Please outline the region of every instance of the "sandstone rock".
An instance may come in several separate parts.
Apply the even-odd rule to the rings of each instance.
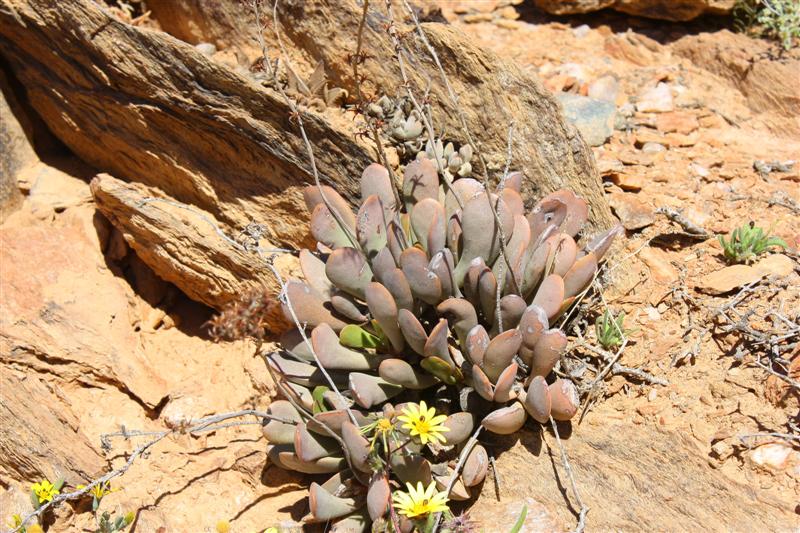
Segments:
[[[800,77],[800,53],[796,50],[786,53],[779,62],[771,58],[770,43],[724,30],[713,34],[703,33],[683,37],[673,44],[674,52],[691,60],[693,64],[718,76],[744,95],[749,108],[760,115],[760,119],[774,135],[796,139],[800,133],[800,114],[795,110],[800,109],[800,89],[797,82]]]
[[[120,178],[156,186],[175,199],[212,213],[228,231],[239,231],[252,220],[268,224],[267,237],[274,243],[302,244],[306,239],[306,215],[299,190],[311,181],[304,145],[282,96],[258,84],[251,75],[233,72],[169,35],[124,24],[90,0],[63,0],[56,7],[48,0],[20,0],[12,10],[0,10],[0,37],[5,57],[27,91],[29,100],[53,132],[83,160]],[[472,132],[493,164],[501,168],[505,160],[508,117],[518,117],[514,161],[544,192],[568,185],[592,204],[593,229],[611,225],[588,148],[559,117],[558,106],[532,77],[477,45],[453,28],[437,23],[424,23],[427,38],[438,52]],[[361,8],[356,1],[294,2],[281,5],[280,22],[297,37],[283,41],[300,66],[308,55],[324,62],[330,79],[354,95],[353,72],[342,51],[354,51]],[[147,4],[161,27],[194,43],[208,42],[250,58],[259,56],[254,19],[248,7],[239,1],[171,0]],[[356,196],[358,175],[373,158],[373,146],[355,137],[355,121],[334,109],[321,114],[309,110],[304,122],[309,136],[315,144],[319,172],[349,198]],[[382,16],[377,11],[368,20],[365,37],[371,57],[360,70],[372,84],[391,92],[402,84]],[[429,80],[440,80],[437,68],[424,60],[408,70],[413,82],[424,88]],[[459,132],[458,117],[445,106],[433,116],[439,129]],[[448,103],[443,83],[432,84],[432,99]],[[264,34],[270,51],[278,49],[271,31]],[[526,179],[525,189],[530,192],[534,184]],[[401,33],[411,29],[398,21]]]
[[[636,197],[636,194],[616,192],[610,195],[609,202],[612,208],[619,218],[624,228],[630,231],[641,229],[655,223],[655,218],[652,208]]]
[[[588,90],[588,96],[593,99],[606,101],[614,103],[616,102],[619,92],[619,82],[617,78],[611,75],[606,75],[599,78],[590,84]]]
[[[15,110],[19,113],[19,106],[15,103],[4,73],[0,70],[0,223],[22,203],[22,195],[17,185],[17,175],[22,169],[38,160],[19,118],[15,114]],[[9,95],[10,102],[5,95]]]
[[[137,254],[161,279],[173,283],[192,299],[218,309],[240,298],[249,291],[263,287],[271,294],[277,295],[281,289],[276,279],[254,252],[248,252],[240,245],[230,242],[216,231],[212,223],[217,224],[211,214],[189,206],[189,210],[162,202],[142,202],[147,198],[164,196],[159,192],[138,184],[127,184],[108,175],[102,174],[92,179],[91,188],[98,208],[122,233],[126,241]],[[276,299],[275,319],[281,314]],[[284,254],[279,261],[288,261]]]
[[[683,21],[692,19],[704,14],[727,14],[731,12],[735,4],[735,0],[534,0],[534,4],[541,9],[553,14],[560,15],[586,13],[608,8],[638,16],[657,19],[677,21]]]
[[[696,285],[696,289],[707,294],[720,295],[730,292],[743,286],[754,282],[764,277],[772,275],[782,277],[790,274],[794,269],[794,262],[788,257],[782,254],[773,254],[762,259],[753,265],[731,265],[703,276]]]
[[[677,111],[665,113],[659,114],[656,119],[656,126],[659,131],[666,133],[677,132],[683,134],[688,134],[698,129],[699,125],[696,115],[687,112]]]

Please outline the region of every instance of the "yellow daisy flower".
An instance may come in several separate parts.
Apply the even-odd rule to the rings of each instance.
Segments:
[[[447,419],[447,415],[436,415],[436,411],[434,407],[428,408],[424,400],[418,406],[415,404],[410,404],[402,410],[401,414],[398,418],[399,421],[405,423],[400,427],[409,430],[410,437],[419,436],[421,442],[424,446],[428,441],[433,442],[437,440],[443,443],[447,440],[441,433],[451,430],[442,423]]]
[[[32,484],[32,490],[38,500],[39,505],[50,501],[61,492],[51,483],[46,478],[39,483]]]
[[[110,481],[105,481],[107,482],[95,484],[89,492],[93,497],[99,500],[108,495],[121,489],[113,489],[111,486]],[[85,488],[85,485],[77,485],[76,489],[81,490]]]
[[[410,483],[406,483],[407,492],[399,491],[394,492],[393,497],[393,501],[398,513],[404,515],[409,518],[417,518],[432,513],[448,511],[447,503],[448,498],[445,492],[438,492],[436,488],[436,482],[432,481],[428,488],[424,488],[421,482],[417,482],[416,490]]]

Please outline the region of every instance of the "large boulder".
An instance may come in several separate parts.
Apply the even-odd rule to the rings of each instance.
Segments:
[[[629,14],[649,18],[676,21],[687,21],[706,14],[722,15],[730,13],[735,5],[735,0],[533,0],[534,4],[539,8],[552,14],[564,15],[588,13],[602,9],[609,8]]]

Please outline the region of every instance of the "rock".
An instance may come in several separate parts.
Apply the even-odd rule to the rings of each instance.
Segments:
[[[772,276],[782,277],[791,274],[794,269],[794,262],[788,257],[782,254],[772,254],[760,260],[752,266],[739,264],[729,266],[703,276],[696,285],[696,289],[707,294],[720,295],[730,292],[743,286],[757,281],[763,277]]]
[[[56,225],[18,223],[0,228],[0,265],[13,264],[13,268],[3,268],[0,285],[0,362],[33,372],[49,372],[54,361],[58,361],[58,377],[88,386],[116,386],[145,405],[154,408],[169,394],[166,385],[143,351],[130,325],[135,319],[128,309],[128,299],[131,295],[126,282],[109,271],[103,256],[93,220],[94,208],[82,207],[68,211]],[[87,300],[87,296],[100,294],[101,298]]]
[[[775,442],[762,445],[758,447],[750,453],[750,458],[756,465],[778,471],[785,470],[792,466],[800,465],[800,452],[796,451],[788,444],[780,442]]]
[[[19,172],[29,165],[35,163],[38,159],[17,114],[21,116],[24,123],[25,118],[12,94],[10,87],[7,83],[4,72],[0,70],[0,223],[22,203],[22,195],[17,185],[17,177]],[[10,99],[6,100],[6,93]]]
[[[655,218],[652,208],[639,199],[634,194],[628,193],[615,192],[610,195],[609,199],[609,203],[616,214],[619,218],[624,228],[630,231],[641,229],[655,223]]]
[[[697,452],[695,441],[686,430],[656,429],[613,420],[606,409],[595,424],[585,422],[564,442],[575,478],[580,480],[580,487],[592,488],[581,493],[584,503],[597,513],[589,519],[592,531],[626,531],[652,528],[673,531],[689,531],[697,529],[697,523],[713,524],[719,530],[783,530],[786,524],[796,523],[794,494],[791,489],[781,492],[769,491],[742,478],[733,479],[721,471],[708,468],[707,457]],[[553,465],[550,461],[532,460],[530,450],[543,450],[538,460],[550,450],[557,454],[558,450],[551,432],[526,430],[521,431],[520,440],[509,441],[510,448],[497,456],[496,463],[499,475],[501,505],[497,502],[494,491],[484,489],[469,513],[489,531],[509,531],[508,524],[506,502],[518,502],[517,514],[524,499],[530,498],[538,505],[529,508],[529,514],[548,521],[538,526],[536,522],[526,522],[525,532],[562,531],[573,529],[576,517],[564,501],[559,482],[553,475]],[[637,494],[637,505],[630,505],[630,498],[619,498],[619,494]],[[763,505],[752,505],[754,501],[771,501]],[[652,483],[641,484],[641,479],[654,479]],[[540,512],[542,506],[548,513]]]
[[[660,131],[666,133],[677,132],[683,134],[689,134],[699,128],[699,123],[695,115],[691,113],[679,111],[674,111],[666,113],[661,113],[656,118],[656,128]]]
[[[759,280],[762,276],[756,269],[748,265],[732,265],[705,275],[697,282],[696,289],[702,292],[713,295],[721,295],[748,284]]]
[[[541,9],[555,15],[565,15],[587,13],[602,9],[609,8],[632,15],[663,20],[680,21],[690,20],[705,14],[723,15],[731,13],[735,4],[735,0],[565,0],[534,0],[534,4]]]
[[[206,56],[213,56],[217,51],[217,47],[212,43],[199,43],[194,47],[197,51]]]
[[[787,256],[783,254],[771,254],[760,260],[753,267],[763,276],[771,276],[784,277],[789,275],[795,270],[797,263]]]
[[[613,183],[625,191],[637,191],[641,190],[644,184],[644,180],[641,174],[631,174],[623,172],[614,172],[610,174],[610,178]]]
[[[590,84],[588,88],[588,92],[587,96],[594,99],[615,103],[619,93],[619,81],[615,76],[607,75],[599,78]]]
[[[576,126],[587,143],[592,146],[601,146],[613,133],[613,124],[616,107],[612,102],[566,93],[557,94],[557,98],[563,107],[565,117]]]
[[[219,310],[253,289],[265,287],[269,294],[277,294],[281,291],[276,279],[254,252],[247,252],[229,242],[215,231],[209,221],[215,222],[211,214],[190,207],[193,211],[158,202],[144,203],[142,199],[156,197],[159,193],[139,184],[127,184],[106,174],[100,174],[92,180],[91,189],[100,212],[121,230],[126,241],[141,259],[162,279],[174,284],[191,298]],[[273,318],[277,319],[281,314],[276,300]],[[285,254],[278,260],[288,261]]]
[[[639,96],[636,102],[636,107],[639,112],[668,112],[673,110],[673,97],[669,85],[663,82],[659,82],[655,87],[647,90]]]
[[[641,150],[644,153],[655,153],[662,152],[666,151],[666,147],[662,144],[654,142],[647,142],[642,145]]]
[[[759,119],[776,136],[796,139],[800,134],[800,115],[796,111],[800,106],[800,94],[796,80],[800,79],[800,54],[784,54],[780,61],[773,60],[770,43],[741,34],[723,30],[718,32],[684,36],[673,44],[675,54],[688,58],[696,66],[710,72],[723,79],[730,86],[743,94],[748,108],[760,114]]]
[[[0,367],[0,425],[4,428],[0,435],[0,476],[6,484],[11,479],[39,480],[45,478],[53,482],[62,476],[72,486],[103,474],[107,462],[93,447],[81,429],[81,420],[71,408],[63,403],[64,392],[56,385],[49,384],[35,372],[27,372],[12,368],[5,360]],[[0,341],[6,351],[8,345]]]
[[[291,111],[280,94],[257,83],[248,73],[236,73],[169,35],[122,23],[92,0],[63,0],[55,10],[49,0],[20,0],[13,10],[0,10],[0,39],[5,59],[26,90],[29,101],[56,136],[84,161],[123,179],[157,187],[171,197],[214,214],[227,231],[237,232],[252,221],[268,223],[267,237],[274,242],[299,245],[307,240],[307,215],[299,189],[311,181],[304,144],[296,126],[289,119]],[[524,186],[527,195],[533,188],[532,177],[541,193],[569,185],[592,205],[592,229],[608,227],[612,221],[596,178],[590,150],[565,127],[557,106],[532,76],[496,56],[449,25],[425,23],[426,37],[437,51],[455,92],[461,96],[461,114],[492,164],[504,164],[508,124],[502,120],[486,121],[487,115],[524,117],[513,140],[519,147],[516,165],[530,175]],[[355,50],[356,29],[362,9],[356,0],[327,0],[314,3],[294,2],[280,6],[281,24],[303,39],[284,39],[288,54],[324,61],[330,78],[352,95],[355,91],[351,65],[342,60],[342,50]],[[170,0],[147,3],[152,16],[164,30],[190,41],[212,43],[250,59],[260,54],[251,8],[235,0]],[[374,159],[372,143],[357,138],[355,122],[334,108],[320,113],[308,110],[304,122],[309,137],[317,144],[315,154],[319,172],[349,198],[357,196],[360,171]],[[369,22],[364,32],[372,56],[359,70],[376,86],[390,88],[402,85],[391,42],[382,24]],[[437,67],[424,60],[408,72],[412,83],[423,87],[440,76]],[[444,105],[433,110],[438,129],[460,131],[459,117]],[[439,102],[449,102],[443,83],[433,83],[431,97]],[[264,32],[268,50],[279,50],[272,32]],[[399,31],[413,37],[412,28],[397,21]]]
[[[650,272],[651,278],[661,286],[666,287],[678,279],[678,273],[676,268],[670,263],[669,256],[664,250],[648,246],[643,249],[638,256],[647,266]]]

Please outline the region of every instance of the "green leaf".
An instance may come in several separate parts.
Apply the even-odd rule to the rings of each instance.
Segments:
[[[32,488],[30,494],[31,500],[31,502],[34,508],[34,509],[38,509],[41,505],[38,498]]]
[[[95,496],[93,496],[92,507],[93,512],[96,512],[99,507],[100,503],[100,500]]]
[[[457,369],[453,369],[447,362],[436,356],[431,356],[422,359],[421,364],[422,368],[448,385],[454,385],[459,381],[458,376]]]
[[[54,488],[55,491],[60,491],[63,486],[65,482],[64,478],[59,478],[55,483],[53,488]]]
[[[360,325],[349,324],[341,330],[339,337],[339,341],[341,345],[353,348],[363,349],[365,348],[374,349],[381,345],[381,339],[363,329]]]
[[[527,505],[523,505],[523,507],[519,517],[512,528],[509,533],[519,533],[526,519],[528,510]]]
[[[326,386],[319,385],[315,387],[312,392],[312,397],[313,401],[312,406],[312,413],[316,414],[328,411],[323,398],[325,392],[331,390]]]

